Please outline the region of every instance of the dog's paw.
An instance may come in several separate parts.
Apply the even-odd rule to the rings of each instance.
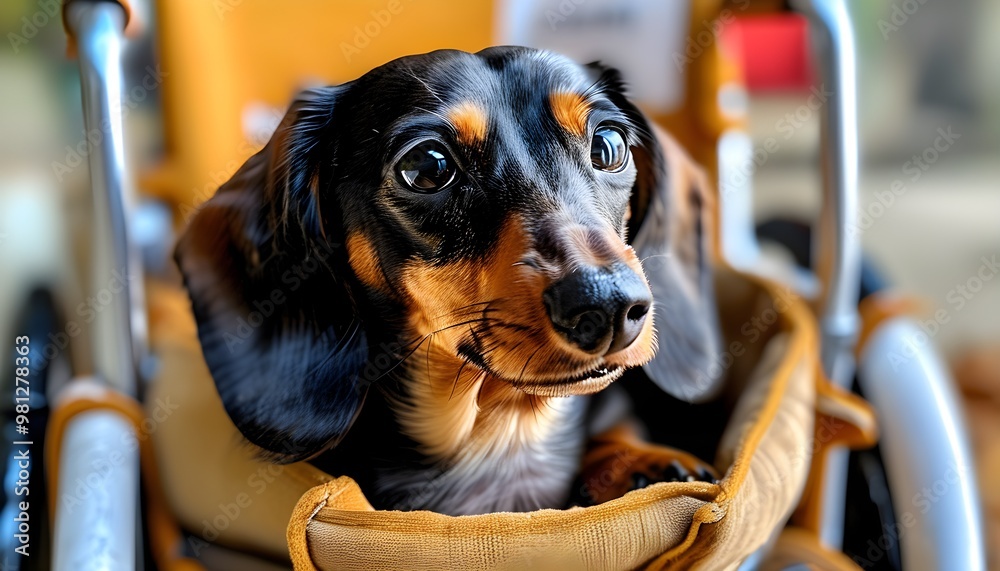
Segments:
[[[687,482],[700,481],[718,484],[719,478],[714,468],[685,452],[673,449],[667,449],[649,460],[647,464],[637,466],[631,477],[629,491],[644,488],[652,484],[662,482],[687,481]]]
[[[574,487],[570,504],[579,506],[596,505],[620,497],[628,492],[662,482],[692,482],[697,481],[715,483],[719,482],[719,475],[713,467],[689,453],[677,449],[646,443],[638,439],[632,431],[625,429],[615,429],[595,439],[585,457],[582,472]]]

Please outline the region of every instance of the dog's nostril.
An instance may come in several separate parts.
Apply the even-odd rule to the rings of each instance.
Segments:
[[[574,313],[573,308],[565,312],[550,312],[550,318],[556,329],[568,340],[586,351],[594,351],[602,346],[612,331],[612,319],[601,309],[584,309]]]
[[[634,305],[627,310],[626,317],[628,321],[638,321],[644,318],[648,312],[649,308],[649,305],[644,303],[640,303]]]
[[[572,327],[573,331],[579,338],[587,340],[596,340],[603,336],[608,328],[610,320],[604,312],[599,310],[591,310],[583,312],[579,315]]]
[[[643,328],[650,307],[650,303],[644,299],[637,301],[633,299],[630,306],[621,314],[620,320],[615,329],[615,333],[608,351],[608,353],[613,353],[621,350],[629,346],[637,339]]]

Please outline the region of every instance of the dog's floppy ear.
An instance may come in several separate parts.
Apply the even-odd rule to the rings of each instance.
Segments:
[[[647,176],[638,178],[633,196],[637,201],[646,195],[645,209],[636,207],[642,217],[636,217],[635,236],[632,243],[640,259],[645,260],[644,269],[653,294],[658,343],[657,354],[643,367],[649,377],[671,395],[689,402],[701,402],[715,397],[721,388],[724,370],[718,365],[721,347],[712,272],[713,208],[714,199],[705,174],[678,144],[653,125],[653,134],[661,157],[644,159]]]
[[[331,196],[335,155],[335,103],[344,86],[307,90],[294,102],[267,145],[243,165],[198,212],[178,244],[175,255],[191,297],[203,353],[228,415],[245,437],[277,462],[305,460],[336,444],[349,429],[361,407],[367,387],[359,378],[368,356],[367,337],[352,294],[352,279],[344,253],[342,220]]]
[[[618,71],[592,63],[591,69],[598,71],[606,93],[639,129],[639,144],[631,149],[637,171],[630,207],[629,238],[640,259],[653,294],[658,345],[654,358],[643,367],[647,375],[665,391],[675,397],[691,402],[700,402],[714,397],[721,387],[722,372],[717,365],[720,347],[718,323],[711,267],[713,231],[712,210],[713,198],[705,174],[677,143],[654,124],[626,98]]]

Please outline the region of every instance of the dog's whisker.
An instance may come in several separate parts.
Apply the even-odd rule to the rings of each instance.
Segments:
[[[669,254],[654,254],[643,258],[639,261],[640,265],[645,263],[646,261],[650,259],[662,257],[667,258],[671,257],[671,254],[667,253]]]
[[[482,349],[479,353],[479,358],[480,356],[486,362],[486,358],[492,354],[502,346],[499,340],[493,340],[491,345]],[[486,364],[489,365],[489,363]]]
[[[439,113],[433,111],[422,107],[416,107],[414,108],[428,113],[434,115],[443,120],[447,122],[448,120],[447,118]]]
[[[438,317],[450,315],[471,308],[487,305],[492,302],[488,301],[478,302],[465,305],[457,308],[451,311],[445,313]]]
[[[507,355],[515,355],[517,350],[525,341],[525,339],[522,339],[515,344],[506,351]],[[496,346],[490,349],[489,353],[491,354],[497,351],[503,347],[503,341],[498,339],[496,342]]]
[[[412,67],[408,67],[407,71],[410,75],[412,77],[422,85],[423,85],[429,94],[431,95],[441,103],[446,105],[446,103],[431,87],[424,79],[420,77],[413,71]]]
[[[530,407],[532,411],[534,420],[537,422],[538,418],[537,406],[536,399],[536,395],[528,395],[527,399],[529,403]]]
[[[485,383],[482,382],[485,378],[488,372],[484,370],[475,378],[473,385],[474,386],[478,383],[479,387],[476,396],[475,402],[476,406],[479,406],[479,402],[482,392]]]
[[[499,311],[498,309],[489,307],[489,305],[498,300],[490,300],[492,301],[487,301],[469,304],[455,309],[440,315],[435,319],[440,319],[445,317],[452,316],[457,314],[474,313],[480,312],[484,314]],[[480,309],[476,309],[482,306],[487,306]]]
[[[471,324],[469,327],[470,336],[471,335],[476,346],[481,346],[482,342],[474,327]]]
[[[452,328],[466,325],[484,320],[482,318],[470,320],[446,326],[431,332],[419,338],[404,346],[404,348],[411,344],[417,343],[406,355],[386,371],[377,377],[373,382],[379,380],[388,375],[408,359],[419,349],[422,344],[436,334]],[[428,343],[428,353],[430,348]]]
[[[511,346],[510,352],[512,353],[518,349],[525,341],[525,339],[521,339],[521,340],[512,347]]]
[[[463,360],[460,366],[456,375],[449,399],[450,401],[454,397],[461,375],[464,370],[465,366],[470,363],[466,360]]]
[[[417,351],[424,341],[430,338],[430,334],[429,334],[419,339],[419,343],[405,356],[396,363],[386,371],[377,377],[373,382],[375,382],[379,380],[393,372],[397,367],[407,360],[411,355]]]
[[[349,347],[361,329],[360,321],[354,320],[349,326],[348,333],[338,341],[336,347],[338,348]],[[337,351],[330,351],[326,358],[313,366],[313,370],[318,370],[324,367],[337,355]]]
[[[517,383],[521,383],[524,375],[533,357],[543,348],[540,346],[529,356],[525,362],[524,366],[522,368],[517,380]]]
[[[519,324],[500,321],[493,322],[490,326],[495,327],[511,329],[516,331],[525,332],[532,331],[530,330],[534,329],[526,325]]]
[[[430,336],[453,328],[458,327],[464,326],[469,324],[484,321],[489,318],[475,318],[448,325],[426,334],[422,337],[417,339],[410,343],[415,343],[424,339]]]
[[[430,353],[431,347],[433,340],[433,334],[427,345],[425,353],[425,361],[426,375],[427,381],[430,386],[433,386],[430,364]]]

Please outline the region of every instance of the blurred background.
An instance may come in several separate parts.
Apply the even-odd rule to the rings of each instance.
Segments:
[[[178,226],[268,138],[295,90],[312,84],[343,82],[397,56],[447,47],[472,51],[498,43],[546,46],[585,61],[600,58],[622,69],[641,105],[663,122],[717,178],[719,150],[706,146],[713,138],[695,126],[694,115],[709,113],[747,131],[753,152],[737,173],[752,175],[756,219],[779,217],[812,220],[819,210],[819,112],[824,91],[811,73],[803,24],[797,16],[763,17],[759,12],[782,2],[649,0],[487,0],[445,4],[400,0],[368,0],[345,3],[295,2],[295,8],[259,0],[165,1],[133,1],[135,23],[126,50],[124,107],[127,158],[140,199],[132,225],[148,273],[168,283],[177,280],[169,255]],[[920,296],[926,316],[943,315],[930,335],[944,351],[963,384],[988,516],[1000,519],[1000,437],[1000,374],[1000,279],[993,280],[1000,257],[1000,87],[1000,3],[993,0],[853,0],[852,14],[858,45],[861,158],[859,233],[872,263],[897,290]],[[85,321],[91,270],[92,201],[86,154],[95,134],[83,129],[78,64],[69,58],[58,0],[4,0],[0,5],[0,282],[0,324],[6,333],[31,289],[44,284],[58,293],[62,313]],[[58,350],[77,372],[90,369],[93,339],[86,328]],[[693,101],[695,84],[714,65],[731,84],[714,99]],[[989,545],[1000,546],[1000,526],[993,525]]]

